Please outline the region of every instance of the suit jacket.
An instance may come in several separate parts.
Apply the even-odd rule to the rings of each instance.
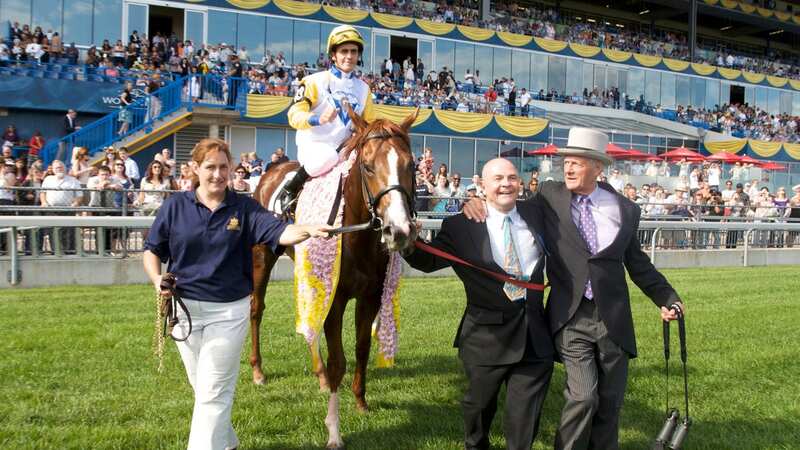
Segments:
[[[474,365],[502,365],[513,364],[524,360],[551,359],[555,353],[543,306],[543,292],[528,290],[526,302],[510,302],[503,290],[503,283],[475,269],[458,264],[451,264],[454,270],[463,283],[466,292],[467,304],[456,334],[454,346],[459,348],[459,356],[466,363]],[[431,245],[479,266],[503,274],[504,270],[494,262],[486,224],[469,221],[460,214],[445,219],[439,232]],[[451,262],[418,250],[404,258],[413,267],[426,273],[450,266]],[[540,222],[535,215],[528,214],[524,219],[540,246],[545,247],[540,235]],[[531,275],[531,282],[542,283],[545,257],[544,252]]]
[[[65,116],[64,119],[64,128],[65,132],[64,135],[67,135],[72,133],[76,131],[75,126],[75,120],[71,120],[69,117]]]
[[[548,243],[547,274],[551,289],[548,296],[547,313],[551,331],[555,334],[571,319],[582,300],[587,279],[591,279],[595,303],[612,340],[634,358],[637,352],[625,268],[636,285],[658,306],[667,306],[680,299],[665,277],[653,266],[649,258],[641,249],[637,234],[640,215],[640,207],[616,192],[611,186],[605,183],[598,183],[598,187],[613,193],[617,198],[621,215],[621,227],[613,243],[595,255],[591,255],[586,244],[572,218],[571,211],[572,194],[563,182],[546,181],[540,184],[538,194],[529,200],[518,204],[518,210],[523,217],[527,215],[541,216],[544,237]]]

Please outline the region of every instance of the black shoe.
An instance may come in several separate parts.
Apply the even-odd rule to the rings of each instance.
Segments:
[[[274,206],[275,212],[282,215],[287,218],[293,218],[298,195],[301,190],[304,183],[308,179],[308,174],[302,166],[296,171],[296,172],[292,179],[285,184],[278,196]]]

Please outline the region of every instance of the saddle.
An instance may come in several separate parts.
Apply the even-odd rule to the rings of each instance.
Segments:
[[[170,292],[170,297],[161,299],[160,310],[160,314],[163,319],[162,333],[163,337],[169,335],[175,342],[182,342],[188,339],[192,331],[192,322],[190,314],[185,304],[177,292],[176,285],[176,278],[174,274],[168,272],[163,275],[160,286],[161,290],[166,290]],[[178,308],[182,309],[187,319],[189,330],[185,337],[177,338],[172,334],[174,328],[179,322],[177,316]]]

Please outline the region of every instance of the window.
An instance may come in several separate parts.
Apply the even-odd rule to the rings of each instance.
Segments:
[[[441,164],[445,164],[448,168],[448,172],[450,171],[449,150],[449,138],[427,136],[425,141],[425,145],[431,148],[434,160],[433,169],[433,173],[436,174]]]
[[[767,89],[759,87],[755,89],[755,105],[759,108],[766,110],[768,109],[768,98]]]
[[[780,109],[780,100],[779,102],[780,92],[775,89],[767,89],[768,95],[768,102],[767,111],[771,114],[778,114]]]
[[[577,74],[577,76],[570,76],[566,78],[566,89],[565,94],[570,95],[576,94],[581,94],[584,86],[582,74],[584,63],[580,60],[569,58],[567,61],[566,71],[570,74]]]
[[[319,23],[296,20],[294,22],[293,55],[292,64],[306,64],[310,67],[314,66],[319,56],[318,50],[320,43],[320,28]]]
[[[494,71],[492,82],[494,78],[508,77],[507,78],[511,77],[511,50],[500,48],[494,48],[493,59],[493,73]]]
[[[433,45],[431,41],[418,40],[418,57],[422,62],[424,75],[430,72],[433,67],[432,63],[433,53],[432,49]]]
[[[731,86],[729,83],[721,82],[720,87],[720,91],[719,106],[731,103],[730,102],[730,92]]]
[[[720,82],[716,80],[707,79],[706,82],[705,109],[713,109],[720,104]]]
[[[33,0],[32,5],[32,26],[40,26],[45,33],[51,30],[60,34],[62,33],[62,0]]]
[[[530,175],[533,170],[539,170],[540,164],[544,157],[530,156],[523,156],[523,171],[520,173],[521,179],[526,187],[531,178]],[[544,142],[525,142],[523,145],[523,151],[526,152],[533,151],[546,145]]]
[[[147,35],[148,17],[148,6],[139,4],[127,3],[127,9],[128,13],[127,20],[127,30],[128,36],[122,36],[123,43],[127,45],[128,41],[128,37],[133,31],[137,31],[139,35]],[[112,40],[112,46],[114,43]]]
[[[705,103],[705,82],[707,81],[701,78],[693,77],[691,81],[691,105],[695,108],[702,108]]]
[[[514,79],[518,89],[525,88],[529,88],[531,84],[530,79],[530,66],[531,60],[529,52],[517,51],[512,51],[512,70],[511,75]]]
[[[474,75],[475,49],[475,45],[461,42],[457,42],[455,46],[455,53],[454,76],[457,81],[465,81],[464,77],[467,69]]]
[[[475,68],[483,85],[490,85],[493,81],[493,51],[492,47],[475,44]]]
[[[598,64],[594,64],[594,77],[593,84],[586,87],[592,88],[597,87],[602,90],[606,89],[606,66]]]
[[[531,82],[530,91],[533,93],[538,93],[538,91],[547,89],[548,63],[548,56],[543,54],[534,53],[531,59]]]
[[[224,12],[213,10],[209,10],[208,15],[208,42],[212,45],[218,45],[222,43],[231,44],[236,43],[236,14],[232,13]]]
[[[287,146],[286,151],[286,156],[290,159],[297,159],[296,133],[296,130],[292,129],[286,129],[286,142]]]
[[[498,154],[498,141],[490,140],[479,140],[476,141],[476,167],[474,173],[480,175],[483,167],[489,160],[497,158]],[[473,174],[467,175],[471,177]]]
[[[665,108],[676,109],[676,86],[675,75],[670,73],[661,73],[661,97],[660,104]]]
[[[523,143],[514,141],[500,141],[500,155],[512,162],[516,167],[519,173],[522,173],[522,155]]]
[[[93,33],[93,43],[99,46],[106,38],[113,44],[117,39],[121,39],[122,17],[122,0],[104,0],[102,1],[95,1],[94,6]]]
[[[618,72],[618,84],[617,86],[620,92],[623,93],[627,92],[627,84],[628,70],[620,69]]]
[[[755,105],[755,100],[756,96],[755,91],[755,87],[747,86],[745,88],[745,103],[749,104],[751,106]]]
[[[628,90],[629,95],[634,101],[638,100],[640,96],[644,95],[644,71],[637,69],[632,69],[628,71]]]
[[[266,22],[265,17],[261,16],[246,14],[238,14],[237,49],[245,48],[250,62],[255,63],[260,63],[264,56],[265,52],[265,30]]]
[[[389,37],[385,35],[377,34],[376,33],[375,38],[374,54],[375,68],[377,73],[382,73],[385,69],[385,61],[389,58],[390,50]]]
[[[453,70],[455,59],[455,45],[454,41],[436,39],[436,56],[435,67],[431,68],[439,73],[445,66],[448,70]]]
[[[424,136],[420,135],[412,134],[411,137],[411,151],[415,158],[416,163],[417,158],[421,157],[424,146]]]
[[[619,88],[618,75],[619,71],[615,68],[611,67],[607,67],[606,84],[606,89],[610,90],[613,86]]]
[[[371,63],[371,30],[368,28],[360,27],[356,27],[359,32],[362,36],[365,41],[364,52],[361,56],[362,66],[367,72],[370,71]],[[323,34],[321,29],[320,34],[320,45],[322,46],[327,44],[328,33]]]
[[[792,114],[792,92],[782,91],[780,93],[780,113],[785,114]]]
[[[582,93],[583,89],[588,89],[588,91],[592,91],[594,84],[594,64],[587,62],[583,64],[582,72],[577,72],[575,78],[579,79],[581,83],[581,86],[578,93]]]
[[[336,26],[335,24],[327,23],[321,22],[323,23],[319,23],[320,29],[319,53],[327,54],[327,39],[331,32]],[[361,34],[367,42],[369,42],[368,37]]]
[[[231,127],[230,142],[230,149],[233,160],[239,162],[241,153],[246,153],[254,151],[256,147],[255,137],[256,139],[256,127]]]
[[[550,56],[548,59],[548,81],[547,85],[548,89],[554,89],[558,91],[558,93],[564,93],[566,86],[566,61],[563,57]]]
[[[259,157],[266,162],[269,162],[271,154],[279,147],[285,147],[286,130],[277,128],[256,128],[256,150]]]
[[[93,0],[71,0],[68,8],[65,8],[63,14],[63,34],[62,41],[65,47],[74,41],[76,45],[88,45],[92,44],[92,25]]]
[[[800,93],[793,93],[792,96],[792,115],[800,116]]]
[[[293,34],[293,25],[291,20],[287,19],[272,17],[267,17],[267,31],[266,48],[275,56],[282,54],[287,64],[294,63],[292,42]]]
[[[27,24],[31,25],[31,4],[30,0],[3,0],[0,3],[0,15],[3,19],[2,24],[7,27],[11,25],[15,22],[19,22],[20,26]],[[3,30],[3,36],[5,36],[8,29]]]
[[[676,103],[685,107],[689,105],[691,101],[690,98],[690,88],[691,78],[686,76],[676,75]]]
[[[453,138],[451,146],[452,149],[450,173],[458,173],[465,179],[471,177],[475,169],[474,170],[475,139],[457,139]]]
[[[192,41],[195,45],[195,47],[199,47],[203,42],[204,21],[204,17],[203,13],[195,11],[186,10],[186,22],[185,39]]]
[[[645,72],[644,80],[645,79],[644,87],[645,95],[645,101],[655,106],[661,103],[660,81],[662,73],[649,70]]]

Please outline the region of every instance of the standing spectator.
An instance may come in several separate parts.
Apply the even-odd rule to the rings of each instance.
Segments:
[[[76,207],[80,205],[82,198],[81,192],[73,190],[81,188],[79,181],[73,177],[67,174],[66,168],[63,162],[59,160],[55,160],[51,165],[53,171],[53,175],[47,176],[43,181],[41,186],[42,190],[40,194],[40,204],[44,207]],[[75,235],[74,230],[68,227],[64,227],[59,230],[59,234],[58,238],[62,245],[62,250],[66,253],[70,253],[75,251]],[[42,236],[49,236],[51,249],[55,251],[54,238],[51,228],[46,228],[42,230]],[[70,212],[52,212],[51,215],[57,215],[70,216],[75,214]]]
[[[125,170],[124,172],[127,176],[133,182],[134,186],[138,186],[140,178],[141,177],[138,165],[129,155],[127,151],[127,147],[121,147],[118,151],[119,160],[123,162]],[[115,177],[116,175],[116,169],[115,171]]]
[[[174,178],[176,174],[176,160],[171,157],[171,152],[169,148],[163,148],[160,154],[161,158],[160,161],[164,166],[165,170],[165,174],[171,178]]]
[[[16,128],[14,124],[9,124],[0,139],[3,141],[3,145],[10,144],[12,147],[17,145],[21,142]]]
[[[178,182],[178,186],[179,190],[184,191],[192,191],[194,187],[194,182],[190,166],[186,163],[182,163],[180,166],[180,176]]]
[[[128,107],[133,103],[132,91],[133,87],[131,82],[126,82],[125,87],[119,97],[120,101],[120,109],[118,120],[121,124],[118,134],[120,136],[125,136],[128,132],[132,117],[132,113]]]
[[[509,91],[507,98],[508,111],[508,115],[512,116],[516,116],[516,98],[517,94],[515,86],[512,86]]]
[[[88,149],[84,147],[74,147],[71,159],[71,167],[69,173],[72,177],[76,178],[80,183],[82,187],[86,187],[90,176],[91,168],[89,161]]]
[[[40,152],[43,147],[45,142],[41,132],[37,129],[29,141],[28,160],[28,165],[32,164],[38,157]]]
[[[532,98],[526,88],[522,88],[520,98],[521,114],[524,118],[529,116],[529,110]]]
[[[623,177],[620,172],[620,170],[616,168],[612,170],[612,173],[608,181],[611,186],[619,193],[623,193],[623,189],[625,182]]]
[[[428,187],[428,183],[425,174],[419,171],[416,172],[415,195],[415,211],[419,212],[422,211],[430,211],[429,206],[430,200],[428,197],[432,194]]]
[[[161,206],[167,195],[166,191],[171,188],[170,179],[166,176],[163,164],[158,161],[152,161],[147,168],[141,183],[141,190],[135,203],[136,206],[140,207],[143,214],[149,216],[153,216]]]
[[[122,190],[122,186],[116,183],[111,174],[111,167],[102,164],[98,169],[98,175],[90,178],[87,187],[94,190],[90,194],[89,206],[101,208],[112,208],[114,205],[114,198],[117,194],[117,192]],[[98,253],[102,254],[106,254],[111,250],[114,237],[119,232],[105,227],[104,232],[104,244],[96,246]],[[107,212],[97,213],[98,215],[111,216],[120,216],[121,212],[115,211],[113,212]]]
[[[79,51],[76,46],[74,42],[71,42],[69,47],[65,50],[65,56],[69,61],[69,65],[77,65],[79,56]]]
[[[10,207],[15,205],[16,201],[15,191],[10,189],[5,189],[8,187],[13,187],[17,184],[15,172],[15,168],[12,161],[8,160],[0,168],[0,206],[5,207]],[[0,233],[0,253],[4,254],[8,251],[6,248],[8,241],[7,233]],[[14,211],[4,209],[0,209],[0,215],[14,215]]]
[[[237,56],[234,54],[230,56],[231,62],[228,74],[230,77],[230,87],[228,97],[228,104],[232,106],[236,105],[238,93],[243,81],[241,78],[243,73],[243,67]]]
[[[720,180],[722,172],[718,163],[712,163],[708,170],[708,184],[711,189],[715,190],[719,190],[720,184]]]

